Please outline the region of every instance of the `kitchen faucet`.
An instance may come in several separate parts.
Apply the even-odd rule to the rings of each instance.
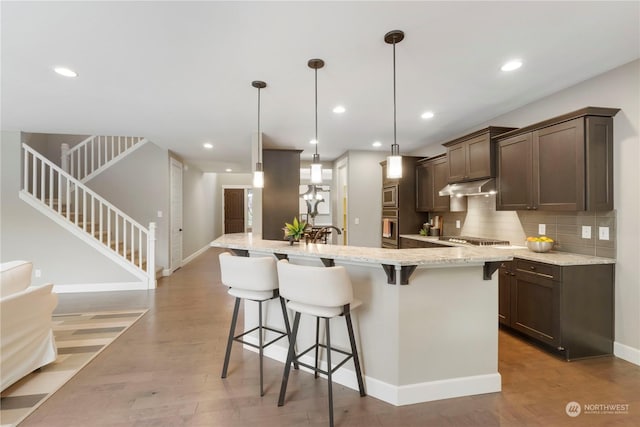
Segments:
[[[325,226],[321,228],[316,232],[311,241],[311,243],[316,243],[317,239],[321,237],[326,233],[327,229],[335,229],[337,232],[337,234],[341,234],[341,230],[337,227],[332,225],[330,226]]]

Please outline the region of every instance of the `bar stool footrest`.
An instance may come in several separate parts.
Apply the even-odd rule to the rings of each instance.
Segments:
[[[346,362],[353,358],[353,354],[343,350],[333,347],[329,348],[324,344],[314,344],[299,354],[295,355],[294,359],[299,365],[307,368],[315,372],[322,373],[320,374],[328,375],[328,371],[323,370],[319,368],[316,370],[315,366],[306,364],[298,359],[303,356],[310,351],[315,349],[317,347],[323,348],[328,351],[332,351],[340,353],[346,356],[343,360],[330,370],[332,374],[338,369],[343,366]]]
[[[269,327],[263,326],[262,329],[278,334],[278,336],[270,341],[263,344],[263,349],[270,345],[279,340],[287,336],[287,333],[283,331]],[[233,337],[233,340],[252,347],[260,349],[259,345],[245,341],[240,338],[255,331],[261,329],[257,326],[253,328],[238,335]]]

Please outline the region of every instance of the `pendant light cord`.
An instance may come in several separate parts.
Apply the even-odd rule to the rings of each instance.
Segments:
[[[315,151],[316,157],[318,154],[318,101],[317,80],[317,68],[315,68],[315,122],[315,140],[316,142],[315,147]]]
[[[397,145],[396,130],[396,57],[395,50],[396,44],[394,40],[393,47],[393,94],[394,100],[393,98],[394,116],[394,145]]]
[[[257,134],[258,140],[258,163],[261,163],[261,154],[260,143],[261,139],[260,128],[260,96],[261,88],[258,88],[258,115],[257,113],[258,119],[258,136]]]

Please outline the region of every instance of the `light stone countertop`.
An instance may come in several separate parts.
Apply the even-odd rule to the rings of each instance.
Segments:
[[[516,258],[545,263],[562,266],[600,264],[616,264],[615,259],[556,251],[552,251],[545,253],[538,253],[531,251],[525,247],[520,247],[499,249],[488,247],[483,247],[471,246],[480,250],[503,251],[508,254],[510,258]],[[416,234],[414,235],[400,235],[400,237],[429,242],[436,243],[448,246],[463,247],[469,247],[470,245],[438,240],[438,237],[428,236],[423,236]]]
[[[393,249],[319,244],[306,244],[302,242],[290,246],[288,241],[281,241],[263,240],[248,233],[225,234],[209,244],[214,247],[244,250],[313,258],[321,258],[364,263],[393,265],[398,266],[433,266],[473,264],[477,265],[486,262],[509,261],[513,258],[509,251],[490,248],[484,248],[465,246],[455,246],[443,248],[423,249]]]

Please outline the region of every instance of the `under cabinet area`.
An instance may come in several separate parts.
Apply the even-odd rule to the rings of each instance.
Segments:
[[[441,196],[437,193],[448,184],[448,162],[445,154],[439,156],[419,161],[416,166],[416,211],[421,212],[446,212],[450,210],[450,196]]]
[[[564,356],[567,360],[613,354],[614,264],[601,264],[560,266],[515,258],[513,262],[503,262],[499,269],[499,323],[531,338]]]
[[[578,111],[498,136],[497,163],[498,192],[495,205],[498,210],[539,210],[560,211],[613,210],[613,117],[619,109],[589,107]]]

